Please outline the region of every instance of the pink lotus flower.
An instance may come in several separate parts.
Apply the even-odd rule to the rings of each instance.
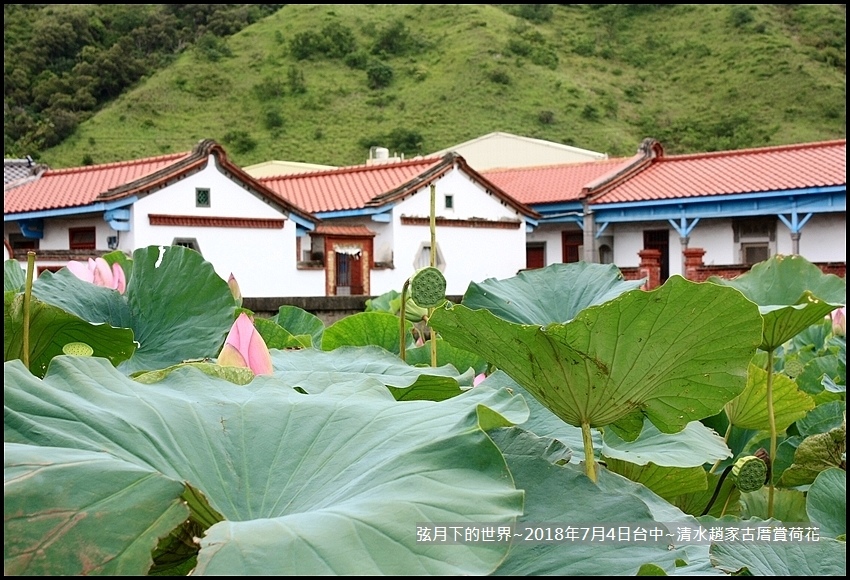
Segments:
[[[68,270],[81,280],[100,286],[116,290],[122,294],[126,291],[126,279],[122,268],[118,263],[114,263],[111,268],[105,259],[99,257],[95,259],[89,259],[87,264],[77,261],[69,261],[67,265]]]
[[[217,363],[222,366],[232,366],[250,368],[255,375],[266,374],[271,374],[273,370],[269,349],[250,318],[243,312],[238,317],[230,329],[223,348],[217,359]]]
[[[846,336],[846,307],[842,307],[833,311],[831,314],[833,333],[836,336]]]
[[[477,386],[487,378],[486,374],[484,373],[480,373],[474,377],[473,384],[473,386]]]

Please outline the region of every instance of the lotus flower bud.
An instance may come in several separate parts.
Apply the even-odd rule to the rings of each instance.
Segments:
[[[269,350],[262,337],[256,329],[250,318],[243,312],[238,317],[230,329],[223,348],[217,359],[217,363],[222,366],[228,366],[245,367],[251,369],[255,375],[272,374],[273,368]]]
[[[833,335],[843,337],[846,335],[846,307],[842,307],[835,310],[831,313]]]
[[[240,288],[237,281],[232,272],[229,277],[227,282],[231,292],[236,302],[237,307],[242,307],[243,299]]]

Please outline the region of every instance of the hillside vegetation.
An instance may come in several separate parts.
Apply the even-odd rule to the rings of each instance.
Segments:
[[[222,142],[235,162],[245,165],[273,159],[340,165],[364,163],[371,146],[380,145],[407,156],[432,152],[497,130],[541,138],[618,156],[633,154],[642,138],[657,137],[671,154],[845,138],[846,132],[846,6],[842,5],[285,5],[268,15],[245,9],[237,32],[205,24],[199,29],[183,26],[184,41],[170,45],[118,94],[108,93],[57,143],[5,136],[6,157],[31,154],[52,167],[99,163],[187,150],[203,138]],[[5,117],[9,125],[11,63],[26,49],[11,42],[7,17]],[[39,5],[27,11],[31,17],[64,11],[114,5]],[[19,79],[18,113],[27,107],[23,80]],[[154,13],[165,5],[144,5]]]

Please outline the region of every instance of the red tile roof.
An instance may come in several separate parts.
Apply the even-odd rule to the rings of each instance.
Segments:
[[[414,193],[438,179],[453,169],[456,163],[472,180],[478,183],[490,193],[523,214],[535,217],[540,217],[533,209],[518,201],[498,186],[470,167],[460,155],[451,152],[439,157],[430,157],[411,160],[370,165],[360,165],[310,173],[292,174],[260,178],[262,183],[281,197],[314,213],[364,209],[381,206]]]
[[[625,180],[616,180],[594,192],[593,204],[659,200],[787,190],[846,185],[846,140],[831,141],[707,153],[670,156],[661,155],[650,159],[642,169]]]
[[[602,177],[626,164],[632,158],[612,158],[598,161],[541,166],[489,170],[482,173],[487,179],[524,204],[542,204],[573,201],[581,201],[584,187],[593,181]]]
[[[233,179],[256,194],[280,206],[283,210],[293,212],[313,222],[319,221],[305,210],[279,196],[231,162],[221,146],[211,140],[203,140],[191,151],[129,161],[56,170],[48,170],[38,179],[4,191],[4,215],[10,214],[87,206],[95,203],[112,201],[139,194],[151,193],[206,167],[210,154],[215,156],[221,169]]]
[[[161,170],[188,156],[188,151],[148,158],[114,163],[45,171],[40,178],[4,192],[4,210],[6,214],[83,206],[101,201],[99,197],[118,187]]]
[[[342,225],[335,225],[321,224],[315,229],[314,233],[323,235],[349,237],[372,237],[377,234],[365,226],[359,225],[352,225],[348,226]]]
[[[359,209],[363,208],[375,197],[403,186],[427,170],[433,168],[443,162],[442,158],[433,157],[371,165],[360,165],[307,173],[285,175],[261,178],[258,180],[281,197],[311,212],[326,212]]]

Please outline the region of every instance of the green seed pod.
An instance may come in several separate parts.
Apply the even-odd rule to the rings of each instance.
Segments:
[[[442,273],[437,268],[431,267],[427,267],[419,270],[414,274],[410,281],[410,286],[411,298],[415,304],[421,307],[426,308],[436,307],[445,300],[446,280]]]
[[[753,492],[759,490],[764,486],[767,475],[767,465],[763,460],[755,456],[745,456],[738,459],[735,463],[732,469],[732,475],[738,489],[742,492]]]
[[[93,356],[93,348],[88,344],[81,342],[72,342],[64,345],[62,349],[66,355],[79,356]]]

